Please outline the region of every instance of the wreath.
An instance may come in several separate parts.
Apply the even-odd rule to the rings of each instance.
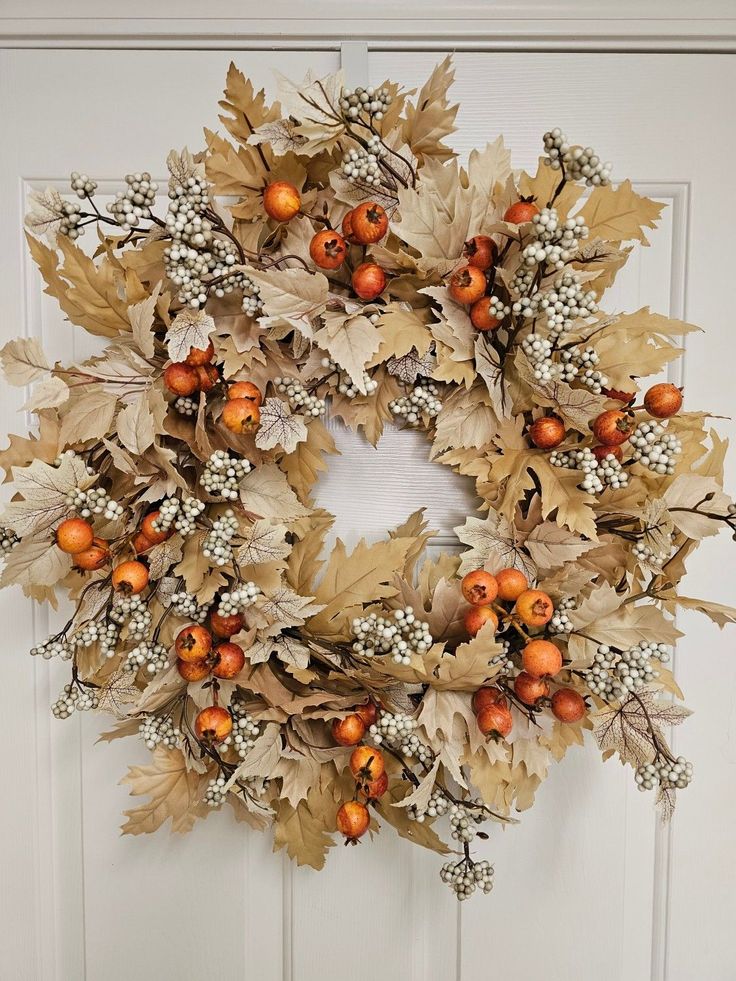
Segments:
[[[669,815],[693,768],[667,746],[668,729],[689,715],[668,664],[677,606],[700,610],[721,626],[736,619],[733,608],[677,594],[687,558],[701,539],[736,525],[736,508],[721,488],[725,446],[700,410],[682,411],[682,390],[661,380],[639,396],[639,376],[658,373],[681,354],[678,338],[696,328],[651,312],[605,315],[598,305],[632,250],[657,223],[662,206],[611,180],[611,166],[555,128],[546,133],[536,174],[514,171],[501,137],[461,163],[447,144],[458,108],[446,99],[453,72],[447,58],[416,95],[389,81],[377,88],[345,89],[341,75],[279,82],[279,101],[271,104],[231,65],[219,117],[230,138],[205,129],[206,149],[170,153],[168,190],[137,172],[102,209],[91,178],[74,172],[66,199],[54,188],[32,193],[28,245],[46,286],[70,322],[107,341],[92,358],[66,366],[48,363],[37,338],[7,343],[0,354],[8,382],[33,388],[24,408],[38,416],[37,433],[12,439],[0,457],[14,493],[2,516],[3,586],[18,584],[31,599],[56,605],[60,589],[71,599],[70,619],[30,653],[67,662],[68,680],[51,710],[58,719],[93,708],[116,716],[106,740],[139,733],[153,758],[124,777],[133,795],[150,799],[126,812],[125,833],[152,832],[166,822],[179,833],[226,803],[253,828],[272,827],[275,847],[318,869],[340,834],[352,844],[388,824],[410,841],[448,856],[440,875],[460,899],[492,887],[492,865],[471,853],[471,843],[531,804],[552,763],[591,734],[605,758],[616,754]],[[437,464],[474,479],[481,506],[456,532],[464,552],[425,557],[432,534],[420,510],[378,542],[328,546],[333,518],[313,502],[314,484],[337,448],[322,418],[329,411],[375,445],[389,422],[421,430]],[[89,226],[97,235],[93,254],[76,243]]]

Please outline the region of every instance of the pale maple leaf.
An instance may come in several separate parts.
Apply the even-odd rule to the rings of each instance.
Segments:
[[[166,343],[169,356],[173,362],[180,362],[185,360],[193,347],[202,350],[207,349],[210,339],[210,335],[215,328],[215,320],[203,311],[186,308],[176,316],[166,334]]]
[[[628,694],[620,704],[607,706],[590,715],[596,740],[602,752],[617,752],[623,761],[637,767],[652,761],[660,748],[667,748],[665,729],[670,726],[678,725],[691,714],[687,708],[661,699],[657,689],[646,687],[637,692]]]
[[[293,453],[298,444],[307,438],[307,428],[303,415],[293,414],[289,405],[284,400],[273,397],[268,397],[260,408],[260,423],[255,442],[257,447],[265,450],[280,446],[288,453]]]

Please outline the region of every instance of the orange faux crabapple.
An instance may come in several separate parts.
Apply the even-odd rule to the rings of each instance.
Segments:
[[[379,750],[373,747],[362,745],[355,747],[351,755],[349,763],[352,774],[356,780],[372,782],[378,779],[385,772],[385,765],[383,757]]]
[[[253,383],[249,381],[236,381],[228,385],[227,392],[227,400],[246,399],[252,402],[259,407],[262,403],[263,397],[261,390]]]
[[[514,568],[505,568],[496,573],[495,576],[498,588],[498,599],[504,602],[515,602],[521,594],[523,592],[528,589],[528,580],[521,570]]]
[[[141,562],[134,560],[129,560],[121,563],[112,571],[112,583],[114,588],[120,592],[131,594],[138,594],[147,586],[149,579],[149,573],[147,567]]]
[[[243,619],[240,613],[224,615],[215,612],[210,615],[210,624],[212,631],[216,636],[228,639],[240,631],[243,627]]]
[[[378,800],[388,789],[389,783],[388,774],[384,771],[378,778],[363,785],[361,789],[362,792],[368,800]]]
[[[477,714],[477,721],[479,729],[484,735],[496,738],[507,738],[513,726],[513,719],[508,705],[504,702],[495,702],[484,707]]]
[[[596,418],[591,427],[594,434],[600,443],[608,446],[619,445],[626,441],[632,433],[633,423],[631,416],[620,410],[605,410]]]
[[[546,698],[549,694],[550,688],[546,680],[534,677],[525,672],[521,672],[514,680],[514,691],[519,700],[528,705],[535,705],[542,698]]]
[[[466,574],[461,582],[462,593],[467,602],[476,606],[486,605],[493,602],[496,598],[498,593],[498,585],[496,577],[482,569],[478,569]]]
[[[229,736],[233,726],[232,718],[228,710],[220,706],[212,705],[199,712],[195,720],[195,734],[203,742],[210,745],[223,742]]]
[[[271,218],[280,222],[287,222],[297,215],[301,207],[301,196],[295,185],[287,181],[277,181],[267,185],[263,193],[263,203],[266,214]]]
[[[156,510],[148,514],[142,521],[140,530],[144,537],[153,545],[160,544],[172,535],[174,529],[162,530],[157,530],[155,526],[156,521],[160,518],[160,511]]]
[[[662,419],[671,417],[679,411],[683,403],[682,390],[670,383],[659,383],[650,387],[644,395],[644,407],[651,416]]]
[[[477,714],[489,705],[499,703],[505,703],[505,699],[502,693],[498,688],[492,687],[481,687],[474,692],[471,703],[473,711]]]
[[[550,597],[544,591],[533,589],[526,589],[517,597],[515,605],[515,613],[522,622],[528,626],[539,627],[547,623],[551,618],[554,612],[554,605]]]
[[[621,445],[613,445],[609,446],[605,445],[597,445],[592,448],[592,452],[598,462],[604,459],[609,455],[613,455],[617,461],[621,462],[623,458],[623,451]]]
[[[352,289],[358,297],[366,301],[371,301],[377,298],[385,290],[387,279],[384,271],[378,264],[367,262],[359,265],[353,272],[351,280]]]
[[[180,631],[175,640],[175,648],[177,655],[181,660],[191,662],[203,660],[209,656],[212,646],[212,636],[208,630],[199,624],[191,624]]]
[[[497,255],[497,248],[495,243],[489,236],[481,235],[477,235],[465,242],[463,250],[463,256],[469,265],[484,270],[491,268],[496,261]]]
[[[449,285],[449,292],[452,298],[457,302],[464,305],[472,305],[484,295],[487,285],[487,281],[484,272],[473,266],[466,265],[457,270],[451,277]]]
[[[213,649],[211,657],[213,662],[212,673],[217,679],[230,680],[236,677],[243,669],[245,662],[245,655],[243,649],[239,645],[229,642],[219,644]]]
[[[344,835],[348,843],[355,843],[367,831],[370,824],[370,817],[367,807],[359,801],[346,801],[340,807],[336,816],[336,825],[339,832]]]
[[[539,207],[532,201],[523,199],[509,206],[503,217],[504,221],[514,224],[522,224],[531,221],[535,215],[539,213]]]
[[[496,614],[489,606],[475,606],[470,608],[465,615],[464,620],[464,626],[470,636],[475,636],[486,623],[490,621],[493,625],[493,631],[497,630],[499,622]]]
[[[198,682],[209,676],[211,668],[210,664],[206,659],[191,661],[187,661],[177,658],[177,669],[181,677],[188,682]]]
[[[194,367],[203,366],[209,363],[215,355],[213,341],[209,341],[208,346],[203,349],[195,347],[191,347],[189,353],[185,359],[186,364]]]
[[[94,539],[94,533],[91,523],[81,518],[70,518],[61,522],[55,530],[55,541],[60,550],[68,554],[74,555],[86,551],[92,546]]]
[[[110,560],[110,551],[107,541],[96,536],[88,549],[74,554],[74,566],[79,569],[85,571],[95,571],[103,567]]]
[[[178,396],[185,397],[190,396],[198,389],[198,377],[196,369],[192,366],[183,362],[174,362],[165,369],[163,376],[164,383],[170,392]]]
[[[229,430],[237,434],[246,434],[256,429],[260,422],[260,408],[248,398],[235,398],[225,402],[220,418],[223,425]]]
[[[470,316],[471,322],[476,329],[480,331],[494,331],[502,322],[493,315],[491,306],[492,298],[488,296],[482,296],[472,304],[470,311]]]
[[[572,689],[560,689],[552,695],[551,704],[551,709],[556,718],[560,721],[567,723],[573,723],[578,721],[585,715],[587,708],[586,704],[582,696],[576,691]]]
[[[540,678],[553,676],[561,670],[563,661],[560,649],[552,642],[542,639],[535,639],[526,644],[522,652],[522,666],[525,672],[535,678]]]
[[[377,243],[384,237],[388,230],[388,217],[383,207],[379,203],[369,201],[358,205],[352,211],[350,221],[351,234],[357,243],[365,245]]]
[[[352,244],[356,244],[358,240],[354,237],[354,233],[352,221],[353,211],[349,210],[342,219],[341,227],[343,236],[348,243]]]
[[[344,261],[347,253],[347,244],[343,236],[332,230],[325,229],[315,234],[310,243],[309,250],[313,262],[320,268],[331,270],[338,269]]]
[[[220,380],[220,375],[216,366],[212,364],[205,364],[194,368],[197,379],[197,387],[200,392],[209,392]]]
[[[133,549],[137,555],[145,553],[152,548],[154,543],[149,540],[142,532],[138,532],[133,539]]]
[[[566,434],[566,430],[563,422],[557,416],[542,416],[534,421],[528,432],[531,440],[535,446],[541,449],[552,449],[560,445],[563,441]]]
[[[375,703],[371,701],[368,701],[361,705],[355,706],[354,712],[358,715],[367,727],[375,723],[378,715],[378,709]]]
[[[341,719],[334,719],[331,726],[332,736],[336,743],[343,746],[353,746],[358,744],[364,736],[367,728],[365,723],[361,717],[356,713],[352,713]]]

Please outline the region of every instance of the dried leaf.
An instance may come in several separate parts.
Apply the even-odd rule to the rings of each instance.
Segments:
[[[303,416],[292,414],[290,406],[280,398],[268,397],[261,407],[260,424],[255,442],[257,447],[264,450],[273,448],[279,445],[288,453],[293,453],[299,443],[307,438],[307,428]]]
[[[0,360],[5,378],[11,385],[24,386],[46,375],[50,370],[43,348],[39,339],[32,337],[26,337],[9,341],[0,350]]]
[[[167,351],[172,362],[180,362],[185,360],[192,348],[206,350],[210,341],[210,336],[215,327],[215,320],[203,311],[186,308],[176,316],[168,330],[166,336]]]
[[[191,831],[197,817],[204,817],[207,812],[205,805],[199,805],[207,778],[193,770],[188,770],[183,754],[177,749],[172,750],[159,746],[153,751],[153,762],[149,765],[131,767],[121,783],[129,785],[131,796],[150,796],[150,802],[125,812],[127,819],[122,828],[123,834],[135,834],[150,833],[160,828],[170,818],[172,822],[171,830],[180,833]]]
[[[639,240],[644,246],[649,244],[644,232],[645,228],[654,229],[665,206],[635,193],[629,179],[614,187],[610,185],[594,188],[579,214],[583,217],[588,228],[590,238],[600,237],[611,242],[619,242],[627,240]]]

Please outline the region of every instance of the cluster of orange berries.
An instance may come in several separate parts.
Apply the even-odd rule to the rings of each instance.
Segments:
[[[518,569],[506,568],[494,575],[482,569],[466,574],[461,583],[463,595],[471,607],[465,617],[465,625],[470,635],[475,635],[486,622],[491,622],[495,631],[499,624],[499,613],[508,622],[532,628],[543,628],[553,616],[555,606],[547,593],[530,588],[525,575]],[[521,653],[521,671],[513,681],[514,694],[519,701],[531,707],[550,696],[549,680],[562,670],[563,660],[560,648],[551,641],[541,638],[527,639]],[[496,738],[506,738],[511,730],[513,721],[508,703],[501,690],[495,687],[482,687],[475,692],[472,704],[481,733]],[[574,689],[560,689],[552,695],[551,706],[553,713],[560,721],[574,722],[582,718],[586,710],[584,699]]]
[[[208,392],[217,384],[220,379],[218,368],[212,362],[214,355],[214,344],[210,341],[206,349],[192,347],[184,362],[174,362],[167,366],[164,372],[164,382],[169,391],[180,397],[190,397],[196,392]]]
[[[351,245],[367,245],[379,243],[388,232],[388,217],[383,207],[376,202],[368,201],[360,204],[346,214],[342,220],[341,233],[329,227],[317,232],[311,240],[309,250],[311,259],[319,269],[333,270],[340,268],[346,259]],[[288,222],[301,212],[301,197],[299,191],[291,182],[277,181],[264,188],[263,199],[264,209],[270,218],[280,222]],[[385,271],[375,262],[363,262],[355,268],[351,276],[351,285],[354,292],[359,298],[367,302],[375,300],[386,288],[387,279]]]
[[[211,675],[218,679],[231,680],[241,672],[245,663],[245,653],[239,645],[231,642],[230,638],[243,628],[243,619],[240,613],[222,615],[214,612],[209,615],[210,630],[199,624],[191,624],[183,628],[178,634],[175,640],[178,673],[188,682],[198,682]]]
[[[367,804],[380,798],[386,793],[389,784],[383,756],[377,748],[360,744],[367,730],[377,719],[378,709],[374,702],[368,701],[343,718],[334,720],[331,729],[333,738],[338,745],[347,747],[354,746],[349,763],[351,771],[356,781],[356,798],[343,803],[336,814],[337,829],[346,837],[346,842],[355,843],[369,829],[370,817]]]
[[[230,384],[227,389],[227,400],[223,408],[220,419],[223,425],[232,432],[242,434],[253,431],[260,424],[260,407],[262,403],[262,394],[259,388],[250,381],[237,381]]]

